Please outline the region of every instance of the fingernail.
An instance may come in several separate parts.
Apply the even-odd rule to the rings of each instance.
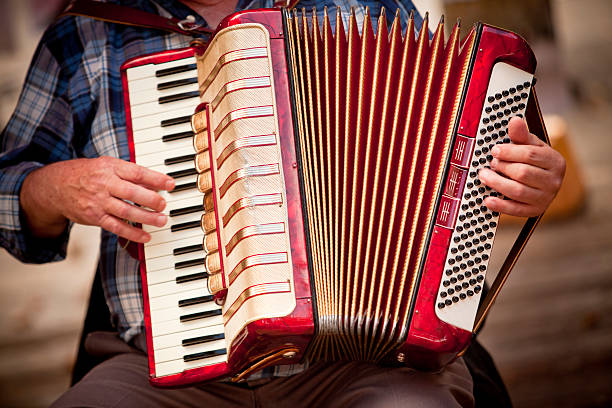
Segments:
[[[495,158],[491,160],[490,165],[493,169],[494,168],[496,167],[498,163],[498,159]]]
[[[160,226],[164,226],[166,224],[167,220],[167,216],[165,215],[160,215],[157,217],[157,221],[159,225]]]
[[[174,187],[175,183],[174,180],[169,180],[166,182],[166,186],[165,190],[167,191],[171,191]]]
[[[491,150],[491,152],[493,156],[497,156],[499,154],[500,150],[501,149],[497,146],[494,146]]]

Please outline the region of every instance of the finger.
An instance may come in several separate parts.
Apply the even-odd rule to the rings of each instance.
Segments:
[[[115,172],[120,178],[156,191],[162,190],[171,191],[175,185],[174,179],[171,177],[162,173],[148,169],[142,166],[130,162],[120,161],[115,167]]]
[[[506,144],[500,144],[495,146],[490,150],[493,157],[503,161],[523,163],[546,169],[554,167],[557,161],[554,156],[553,158],[554,150],[547,145],[541,146],[526,145]]]
[[[109,214],[105,214],[100,221],[100,226],[104,229],[119,236],[134,242],[143,243],[150,241],[151,235],[139,228],[137,228]]]
[[[167,216],[158,212],[149,211],[142,208],[137,207],[119,199],[111,198],[105,209],[106,212],[115,216],[120,219],[132,221],[131,222],[161,227],[165,225],[167,221]]]
[[[542,197],[542,193],[538,190],[502,176],[491,170],[482,168],[479,172],[479,177],[482,182],[499,193],[513,200],[528,204],[534,204]]]
[[[538,215],[542,212],[540,209],[532,205],[527,204],[511,200],[505,200],[494,197],[489,197],[484,200],[484,204],[489,210],[510,215],[522,217],[530,217]]]
[[[547,189],[550,185],[550,176],[548,171],[538,167],[522,163],[508,162],[494,158],[490,163],[490,168],[514,180],[531,187],[538,189]]]
[[[525,120],[519,117],[512,117],[508,125],[508,134],[513,143],[518,144],[526,144],[538,146],[546,144],[536,136],[529,132],[527,124]]]
[[[117,178],[112,180],[108,186],[110,194],[115,197],[123,200],[127,200],[151,209],[154,211],[161,212],[165,207],[166,203],[164,199],[156,192],[139,185]]]

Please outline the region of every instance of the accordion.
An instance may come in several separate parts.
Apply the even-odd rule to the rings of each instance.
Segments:
[[[492,145],[511,142],[505,131],[511,116],[527,117],[531,131],[546,139],[533,87],[536,59],[525,41],[513,33],[481,23],[460,39],[458,23],[445,41],[443,20],[430,39],[427,17],[416,36],[412,16],[403,31],[397,15],[391,25],[382,14],[375,29],[367,13],[360,31],[353,14],[344,22],[339,13],[333,28],[328,19],[285,10],[258,10],[234,14],[224,20],[210,42],[129,60],[121,67],[132,161],[177,178],[176,190],[164,193],[170,222],[163,228],[144,226],[153,239],[139,248],[151,383],[164,387],[230,377],[240,381],[263,367],[326,360],[360,360],[425,369],[438,369],[462,354],[483,319],[539,219],[529,218],[485,298],[481,298],[499,215],[483,205],[486,196],[500,196],[478,180],[478,170],[489,163]]]

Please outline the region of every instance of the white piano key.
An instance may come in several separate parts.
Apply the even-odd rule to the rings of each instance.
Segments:
[[[200,102],[199,96],[196,96],[176,101],[160,104],[157,100],[137,105],[131,105],[130,108],[132,119],[149,116],[153,114],[161,114],[167,112],[168,110],[185,109],[191,111],[187,114],[189,115],[193,114],[195,108]]]
[[[181,316],[189,315],[202,312],[207,312],[220,310],[220,307],[213,302],[204,303],[181,308],[177,306],[156,310],[151,313],[151,321],[153,325],[160,323],[171,321],[180,321]],[[211,316],[198,319],[194,319],[194,321],[200,320],[203,321],[216,316]]]
[[[193,142],[192,138],[188,138],[165,142],[163,142],[160,137],[159,139],[134,144],[136,159],[136,163],[141,163],[143,158],[151,154],[166,152],[181,149],[189,149],[189,153],[194,153]],[[162,160],[157,163],[152,165],[160,165],[165,160]],[[170,157],[166,155],[165,158]]]
[[[203,204],[203,199],[204,195],[196,188],[193,189],[173,192],[161,191],[158,193],[166,200],[167,206],[174,202],[178,202],[180,203],[185,201],[194,197],[198,197],[200,199],[200,203]]]
[[[201,265],[196,265],[191,267],[185,268],[178,270],[174,268],[174,265],[167,265],[165,269],[160,269],[153,271],[149,271],[148,266],[149,261],[147,258],[147,284],[152,285],[160,283],[175,281],[177,277],[197,273],[201,273],[205,271],[204,267]]]
[[[190,123],[182,123],[170,126],[162,127],[159,120],[152,116],[151,121],[155,125],[150,127],[137,130],[133,132],[133,139],[135,144],[141,143],[154,140],[162,140],[163,136],[192,131]]]
[[[150,245],[156,245],[164,243],[173,242],[192,237],[196,236],[203,237],[203,231],[199,228],[194,228],[185,230],[173,232],[169,229],[159,230],[151,233],[151,240],[147,243]]]
[[[171,229],[173,225],[175,225],[187,222],[192,222],[199,221],[204,213],[203,211],[200,212],[196,212],[179,216],[169,217],[168,216],[168,220],[164,226],[160,227],[149,225],[143,225],[143,230],[147,232],[152,233],[168,229]]]
[[[167,295],[155,297],[150,299],[149,307],[152,312],[157,310],[164,309],[171,307],[181,308],[178,305],[180,300],[186,300],[198,297],[209,296],[210,294],[207,287],[199,287],[197,288],[178,293],[172,293]],[[209,302],[214,304],[214,301]]]
[[[176,200],[168,202],[167,203],[166,207],[163,212],[165,214],[169,214],[171,211],[194,206],[203,206],[203,194],[199,193],[191,195],[193,196],[186,197],[182,200]],[[169,218],[173,219],[174,217]]]
[[[179,345],[171,348],[167,348],[156,350],[154,356],[156,364],[179,359],[183,359],[183,356],[190,354],[198,353],[223,349],[227,349],[225,339],[222,339],[190,346],[185,346]]]
[[[159,377],[183,372],[184,370],[207,366],[208,365],[223,363],[227,361],[227,355],[223,355],[219,356],[215,356],[208,359],[196,360],[197,361],[184,362],[182,358],[180,359],[170,361],[157,364],[155,364],[155,375]]]
[[[202,290],[202,293],[208,292],[207,287],[207,280],[206,279],[202,280],[197,280],[189,282],[180,283],[176,283],[174,280],[157,284],[149,285],[149,297],[154,298],[160,296],[165,296],[173,294],[177,294],[193,290]],[[150,303],[154,302],[150,298]]]
[[[130,102],[131,110],[140,105],[151,103],[160,103],[160,98],[168,97],[181,94],[194,92],[198,91],[198,84],[188,84],[160,90],[154,88],[134,93],[130,91],[129,98],[130,96]]]
[[[158,336],[173,333],[183,332],[184,331],[197,328],[208,327],[216,325],[223,324],[223,317],[221,314],[213,317],[182,322],[178,319],[155,323],[151,325],[152,329],[152,336]]]
[[[132,81],[129,85],[130,99],[130,103],[132,103],[132,94],[137,95],[143,93],[148,93],[154,91],[163,91],[163,89],[157,89],[160,84],[166,85],[173,82],[190,79],[195,79],[197,82],[197,69],[194,70],[182,72],[161,77],[148,77]],[[175,87],[165,88],[169,90],[174,89],[178,89],[185,85],[177,86]],[[191,86],[195,85],[197,91],[197,83],[191,84]]]
[[[195,155],[193,148],[188,142],[187,144],[183,144],[178,147],[171,150],[154,152],[138,157],[137,162],[140,165],[148,168],[152,166],[163,164],[166,159],[190,155]],[[193,161],[191,161],[191,162],[193,166]]]
[[[171,106],[170,105],[166,106],[167,110],[160,111],[156,114],[151,113],[151,115],[136,117],[132,114],[132,128],[134,132],[150,128],[161,127],[161,123],[165,120],[175,119],[181,117],[191,117],[194,113],[198,103],[197,101],[192,101],[191,105],[179,107]]]
[[[161,336],[153,337],[153,346],[155,350],[173,347],[181,346],[183,340],[192,338],[205,336],[224,333],[224,328],[222,324],[217,326],[213,326],[195,329],[183,332],[170,334]],[[191,346],[187,346],[184,350],[190,350]]]
[[[156,77],[156,72],[164,69],[182,66],[196,63],[195,57],[188,57],[167,62],[155,64],[149,64],[131,68],[127,70],[128,83],[144,78],[155,78],[158,80],[163,80],[163,78],[167,78],[169,76]]]
[[[193,259],[198,259],[205,258],[206,254],[207,253],[204,250],[193,252],[175,256],[171,254],[164,256],[152,258],[147,257],[147,271],[153,272],[167,268],[169,266],[174,267],[176,263],[186,261]],[[181,269],[176,269],[176,274],[186,274],[182,270],[188,268],[183,268]],[[201,270],[204,271],[204,266],[200,266]],[[200,244],[201,246],[201,239]]]
[[[193,160],[188,162],[183,162],[170,165],[161,164],[149,167],[148,168],[155,171],[166,174],[176,171],[191,169],[195,169]],[[177,184],[182,184],[183,178],[176,178]],[[178,183],[179,179],[182,183]]]
[[[159,227],[147,224],[142,224],[141,228],[146,232],[153,234],[162,231],[171,230],[174,225],[190,222],[200,221],[204,211],[196,212],[175,216],[169,216],[169,212],[173,209],[166,208],[162,213],[168,215],[167,221],[163,226]],[[185,235],[181,235],[181,231],[175,231],[172,236],[172,241],[176,241],[177,239],[188,238],[194,236],[194,234],[189,233]],[[202,205],[202,198],[196,199],[197,197],[190,199],[193,201],[193,205]],[[185,203],[173,202],[173,206],[181,208],[185,206]],[[157,245],[161,243],[156,241],[153,243],[147,243],[144,245]],[[202,236],[205,234],[201,231]]]

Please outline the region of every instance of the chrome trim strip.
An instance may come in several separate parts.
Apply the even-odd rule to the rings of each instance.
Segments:
[[[220,121],[219,125],[215,128],[214,135],[214,140],[216,141],[225,128],[232,122],[237,120],[242,119],[266,116],[274,116],[274,111],[273,106],[268,105],[262,106],[241,108],[234,111],[230,112]]]
[[[280,169],[279,164],[268,164],[255,166],[251,166],[238,169],[229,175],[223,183],[219,188],[220,198],[223,198],[229,188],[237,181],[244,178],[248,177],[267,176],[276,174],[280,174]]]
[[[217,61],[214,67],[207,77],[200,86],[200,95],[204,94],[207,89],[214,80],[222,67],[231,62],[237,60],[255,58],[267,57],[267,47],[258,47],[232,51],[221,56]]]
[[[274,283],[266,283],[252,286],[244,290],[237,298],[232,305],[228,308],[224,314],[225,326],[239,308],[243,305],[245,301],[252,297],[260,295],[291,292],[291,287],[289,282],[276,282]]]
[[[286,252],[280,252],[276,253],[257,254],[249,256],[241,260],[234,268],[228,277],[231,284],[237,277],[240,274],[245,270],[251,267],[259,265],[266,265],[284,263],[288,262],[288,256]]]
[[[285,225],[283,221],[278,223],[274,223],[254,225],[245,227],[237,231],[234,235],[229,241],[225,248],[226,250],[226,256],[228,256],[239,242],[246,238],[257,235],[264,235],[281,233],[285,233]]]
[[[240,149],[250,147],[258,147],[272,145],[276,144],[276,134],[269,134],[267,135],[260,135],[243,137],[235,140],[228,144],[219,155],[217,159],[217,168],[220,169],[224,162],[235,152]]]
[[[215,97],[211,103],[213,111],[215,110],[220,102],[227,94],[238,90],[245,89],[249,89],[267,87],[271,87],[270,79],[267,75],[266,77],[259,77],[245,78],[232,81],[228,82],[220,89]]]
[[[272,194],[260,195],[245,197],[238,200],[233,204],[229,208],[225,214],[222,219],[224,228],[237,212],[244,208],[249,207],[264,205],[282,205],[283,201],[282,194],[280,193],[274,193]]]

